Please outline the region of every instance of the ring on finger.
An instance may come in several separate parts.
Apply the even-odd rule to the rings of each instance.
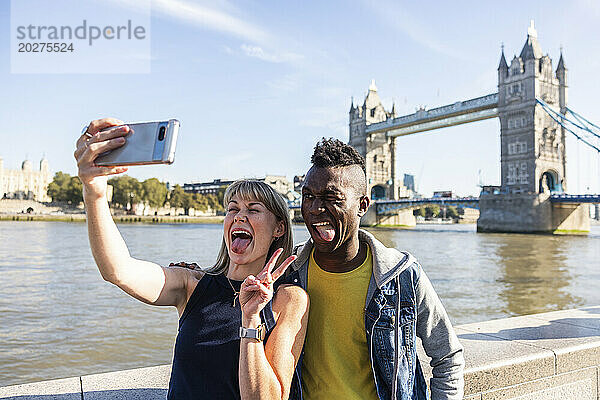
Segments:
[[[94,136],[88,130],[91,124],[87,124],[87,125],[83,127],[82,131],[82,135],[84,135],[88,137],[88,138],[92,138]]]

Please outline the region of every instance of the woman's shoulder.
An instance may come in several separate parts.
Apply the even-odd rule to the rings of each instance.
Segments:
[[[182,261],[177,263],[171,262],[168,267],[175,268],[180,268],[184,270],[189,271],[190,276],[195,278],[199,280],[205,275],[206,275],[205,271],[196,263],[187,263]]]
[[[306,291],[299,286],[287,284],[282,284],[277,290],[273,299],[273,311],[278,314],[284,313],[287,314],[291,312],[301,315],[309,308],[309,297]]]

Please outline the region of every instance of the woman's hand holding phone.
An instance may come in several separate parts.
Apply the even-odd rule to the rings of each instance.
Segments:
[[[84,200],[89,199],[97,199],[106,196],[107,184],[107,176],[112,175],[119,174],[127,171],[127,167],[111,167],[97,166],[95,162],[96,158],[101,154],[110,150],[123,146],[127,140],[123,137],[128,134],[129,129],[122,121],[112,118],[103,118],[91,122],[88,126],[86,131],[77,140],[74,156],[77,161],[78,169],[78,175],[83,185],[83,194]]]

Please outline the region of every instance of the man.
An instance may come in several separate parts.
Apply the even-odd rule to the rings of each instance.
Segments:
[[[302,215],[312,239],[295,249],[298,258],[292,266],[289,280],[304,287],[309,294],[311,307],[304,351],[296,372],[302,383],[294,386],[290,399],[320,400],[325,399],[363,400],[368,399],[427,399],[427,386],[416,353],[416,335],[421,338],[425,352],[432,358],[433,376],[429,385],[432,399],[462,399],[464,361],[461,346],[442,305],[421,267],[409,253],[387,248],[369,233],[359,229],[360,218],[367,212],[370,202],[366,194],[366,176],[365,161],[356,150],[338,140],[324,138],[315,148],[302,190]]]

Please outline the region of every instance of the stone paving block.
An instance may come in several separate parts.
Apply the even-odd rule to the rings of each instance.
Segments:
[[[494,388],[509,386],[553,375],[555,371],[555,362],[554,355],[551,351],[520,343],[504,340],[496,340],[488,336],[468,331],[457,327],[455,330],[464,348],[465,364],[465,394],[467,395],[484,391]]]
[[[532,318],[544,320],[544,321],[567,324],[600,330],[600,306],[596,306],[594,307],[585,307],[580,309],[566,310],[530,315]]]
[[[78,377],[61,379],[3,387],[0,387],[0,399],[5,400],[81,400],[81,383]]]
[[[465,366],[465,395],[467,396],[483,391],[516,384],[553,375],[555,371],[555,361],[553,352],[525,344],[493,338],[466,330],[461,327],[456,327],[455,331],[464,348]],[[425,377],[428,383],[432,375],[431,368],[429,364],[430,360],[425,353],[419,339],[417,349],[418,356],[422,366]]]
[[[558,322],[552,319],[546,320],[538,315],[537,317],[527,316],[463,325],[460,328],[473,332],[500,339],[510,340],[553,351],[556,356],[556,373],[561,373],[592,366],[600,365],[600,330],[569,323]]]
[[[482,400],[551,400],[597,400],[598,396],[597,368],[593,367],[552,376],[521,384],[506,388],[486,392],[482,394]]]
[[[160,366],[143,368],[91,375],[81,377],[83,392],[83,400],[165,400],[168,387],[171,365],[162,365]]]

